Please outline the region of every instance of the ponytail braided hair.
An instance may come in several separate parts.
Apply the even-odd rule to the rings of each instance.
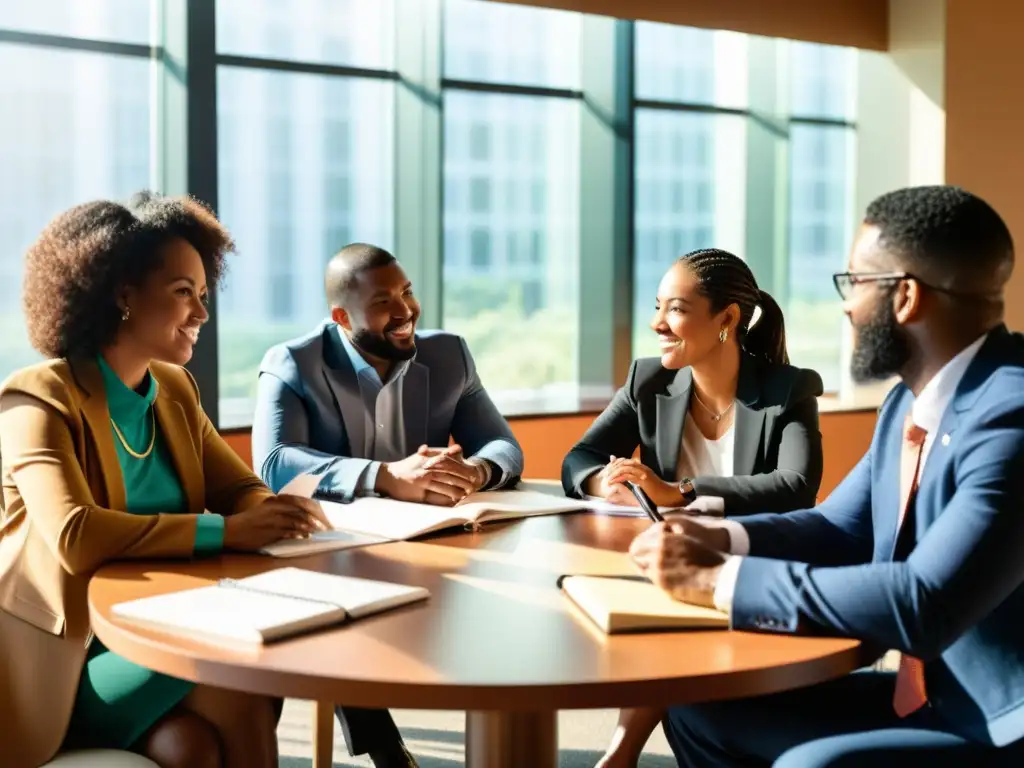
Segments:
[[[741,348],[747,353],[776,364],[788,364],[789,360],[786,343],[784,317],[781,309],[770,295],[759,288],[753,273],[745,262],[734,254],[718,249],[701,249],[685,254],[678,261],[697,277],[699,293],[710,301],[712,313],[718,313],[735,303],[740,308],[740,319],[736,330]],[[756,308],[761,312],[751,327]]]

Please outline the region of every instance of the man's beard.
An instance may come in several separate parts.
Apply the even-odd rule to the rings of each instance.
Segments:
[[[415,342],[407,348],[399,348],[386,338],[383,333],[377,333],[365,328],[357,330],[353,329],[351,337],[351,341],[357,348],[366,353],[380,359],[392,361],[402,361],[411,359],[416,353]]]
[[[856,383],[865,383],[874,380],[884,380],[896,375],[906,366],[911,356],[910,344],[904,330],[897,321],[893,312],[890,294],[879,299],[875,312],[867,323],[859,327],[855,326],[855,341],[851,364],[851,375]]]

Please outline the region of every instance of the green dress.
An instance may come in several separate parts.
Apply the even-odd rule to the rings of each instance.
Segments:
[[[124,749],[129,748],[189,693],[195,683],[160,674],[137,665],[105,648],[95,637],[89,647],[66,739],[67,746]],[[128,388],[100,357],[99,364],[104,381],[114,440],[124,480],[128,512],[135,514],[182,513],[187,510],[186,497],[165,442],[156,424],[153,402],[157,393],[157,383],[148,372],[138,392]],[[221,550],[223,539],[223,517],[206,514],[199,517],[194,552],[198,554],[216,554]],[[117,433],[117,428],[133,452],[145,456],[139,459],[126,449]]]

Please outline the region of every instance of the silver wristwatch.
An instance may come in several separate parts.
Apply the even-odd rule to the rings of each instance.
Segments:
[[[683,501],[683,507],[692,503],[697,499],[697,494],[691,478],[683,478],[678,484],[678,489]]]

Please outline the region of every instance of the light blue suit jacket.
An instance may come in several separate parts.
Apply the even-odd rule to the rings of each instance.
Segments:
[[[349,503],[361,489],[362,480],[374,461],[363,455],[367,411],[352,360],[337,335],[335,323],[327,321],[307,335],[271,348],[261,362],[252,437],[254,467],[265,483],[276,491],[302,472],[321,475],[320,494]],[[450,437],[462,446],[464,453],[492,463],[490,488],[508,487],[518,482],[523,470],[523,452],[507,424],[484,389],[463,338],[440,330],[416,333],[417,354],[406,371],[402,385],[403,433],[407,455],[414,453],[419,445],[446,446]]]
[[[760,515],[742,519],[750,539],[750,556],[741,563],[732,605],[732,628],[857,637],[880,649],[896,649],[924,659],[928,700],[951,730],[976,741],[1002,746],[1024,737],[1024,382],[1024,338],[1001,327],[991,333],[963,377],[942,421],[921,478],[914,513],[914,547],[905,561],[892,561],[899,511],[900,459],[903,425],[914,395],[900,383],[882,406],[870,450],[833,494],[817,508],[783,515]]]

